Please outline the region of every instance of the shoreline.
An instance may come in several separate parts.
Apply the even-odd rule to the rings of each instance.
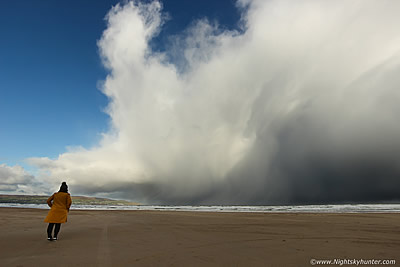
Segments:
[[[238,212],[261,213],[400,213],[400,204],[341,204],[319,205],[308,205],[286,206],[256,206],[222,205],[218,206],[206,205],[193,206],[189,205],[184,206],[158,205],[84,205],[74,204],[71,208],[73,210],[122,210],[145,211],[177,211],[200,212]],[[9,203],[0,203],[0,208],[30,208],[47,210],[48,208],[47,204],[31,204]]]
[[[170,211],[93,210],[71,210],[67,222],[61,226],[60,241],[50,242],[46,240],[46,225],[43,221],[49,210],[22,208],[6,208],[0,207],[0,245],[2,249],[1,266],[43,266],[57,263],[57,266],[245,266],[311,266],[310,259],[393,259],[400,263],[400,258],[396,258],[400,249],[400,232],[398,225],[400,214],[396,213],[306,213],[210,212]]]

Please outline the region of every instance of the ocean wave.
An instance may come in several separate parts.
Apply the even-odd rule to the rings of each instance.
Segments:
[[[103,205],[75,205],[71,207],[71,210],[126,210],[149,211],[181,211],[204,212],[257,212],[272,213],[276,212],[291,213],[367,213],[371,212],[376,213],[400,213],[400,204],[342,204],[340,205],[310,205],[288,206],[174,206],[152,205],[123,206]],[[27,204],[5,203],[0,203],[0,207],[28,208],[45,209],[50,209],[46,204]]]

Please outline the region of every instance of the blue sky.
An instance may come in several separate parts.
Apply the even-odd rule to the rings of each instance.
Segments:
[[[45,0],[41,1],[19,0],[17,1],[3,1],[0,5],[0,32],[1,36],[0,49],[0,162],[11,165],[24,164],[23,160],[30,157],[47,157],[54,158],[66,151],[67,146],[78,146],[91,147],[99,141],[101,133],[107,131],[109,118],[103,111],[109,101],[98,89],[98,83],[105,79],[107,73],[103,67],[98,52],[97,41],[106,27],[105,16],[111,7],[119,1],[103,1],[61,1]],[[170,18],[165,24],[161,33],[152,43],[155,50],[162,50],[170,35],[178,34],[195,20],[206,17],[211,21],[217,21],[222,27],[227,29],[236,27],[239,16],[233,0],[200,1],[170,0],[163,3],[163,11],[168,13]]]

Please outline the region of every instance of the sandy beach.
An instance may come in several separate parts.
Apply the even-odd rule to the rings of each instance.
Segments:
[[[48,211],[36,209],[0,208],[0,266],[311,266],[310,259],[394,259],[400,264],[400,214],[360,214],[238,213],[132,211],[93,211],[71,210],[67,223],[62,225],[58,241],[50,242],[46,240],[46,225],[43,220]]]

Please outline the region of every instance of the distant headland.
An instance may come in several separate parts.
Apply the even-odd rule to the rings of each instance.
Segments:
[[[125,201],[127,200],[118,200],[103,198],[94,197],[80,196],[72,196],[73,204],[80,205],[106,205],[129,206],[140,205],[140,203]],[[0,203],[28,204],[45,204],[49,196],[37,195],[12,195],[0,194]]]

